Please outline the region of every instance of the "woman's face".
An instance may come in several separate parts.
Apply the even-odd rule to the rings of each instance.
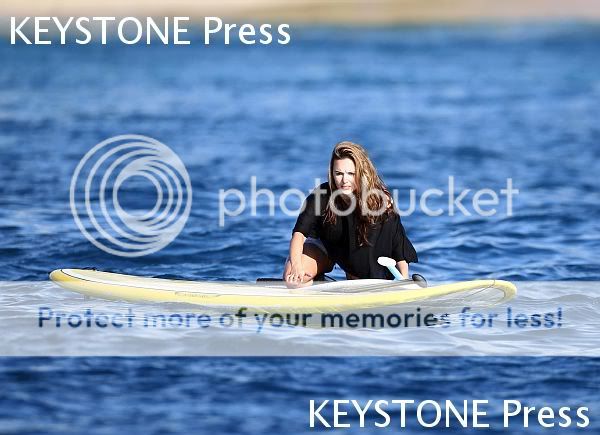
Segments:
[[[355,170],[356,170],[354,162],[348,158],[334,160],[333,167],[333,175],[336,187],[338,189],[347,194],[354,192],[356,188],[355,179]]]

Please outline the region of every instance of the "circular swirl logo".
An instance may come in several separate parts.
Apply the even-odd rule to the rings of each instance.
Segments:
[[[169,147],[154,139],[139,135],[123,135],[108,139],[94,146],[80,161],[73,174],[70,187],[70,206],[75,221],[82,234],[99,249],[114,255],[126,257],[140,257],[159,251],[175,239],[184,227],[190,212],[192,201],[192,190],[189,175],[182,161]],[[128,207],[120,196],[120,191],[126,191],[130,203]],[[148,187],[153,188],[155,195],[146,195]]]

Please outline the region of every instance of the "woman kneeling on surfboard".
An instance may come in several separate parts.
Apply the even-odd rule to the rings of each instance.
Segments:
[[[346,272],[347,279],[371,278],[394,279],[389,270],[378,263],[377,259],[382,256],[394,258],[396,266],[404,278],[408,279],[408,263],[418,261],[416,251],[406,235],[399,216],[393,205],[392,197],[362,146],[349,142],[341,142],[334,147],[329,166],[328,182],[322,184],[308,196],[294,228],[283,276],[286,283],[290,287],[310,285],[315,277],[331,271],[336,263]]]

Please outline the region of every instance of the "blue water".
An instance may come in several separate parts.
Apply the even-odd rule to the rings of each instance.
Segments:
[[[13,47],[0,42],[0,265],[2,280],[44,280],[53,268],[90,266],[133,274],[213,280],[248,280],[280,273],[294,219],[261,207],[258,217],[245,213],[218,226],[218,189],[236,188],[248,193],[251,176],[258,176],[258,185],[279,193],[292,187],[307,191],[318,177],[325,178],[330,149],[344,138],[365,145],[388,186],[398,189],[444,189],[451,175],[459,188],[502,190],[510,177],[520,192],[515,198],[513,217],[500,212],[494,217],[454,216],[429,217],[420,211],[402,219],[421,260],[412,269],[437,282],[489,277],[517,280],[598,280],[600,276],[600,198],[597,175],[600,170],[598,109],[600,101],[600,26],[576,24],[359,29],[304,28],[293,31],[293,43],[286,47],[206,46],[174,47]],[[539,403],[598,404],[599,360],[582,358],[246,359],[98,359],[3,359],[1,365],[0,432],[45,433],[185,432],[254,433],[264,430],[295,433],[307,430],[309,398],[383,398],[401,396],[413,398],[516,398]],[[150,135],[171,147],[186,165],[193,185],[193,209],[185,229],[169,247],[148,257],[130,259],[111,256],[94,247],[79,233],[69,210],[69,182],[76,165],[89,148],[108,137],[127,133]],[[130,199],[140,207],[151,200],[149,191]]]

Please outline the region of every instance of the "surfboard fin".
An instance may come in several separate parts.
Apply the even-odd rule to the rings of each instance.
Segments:
[[[428,286],[427,280],[422,275],[418,274],[413,274],[412,276],[412,280],[418,285],[423,288],[427,288]]]

